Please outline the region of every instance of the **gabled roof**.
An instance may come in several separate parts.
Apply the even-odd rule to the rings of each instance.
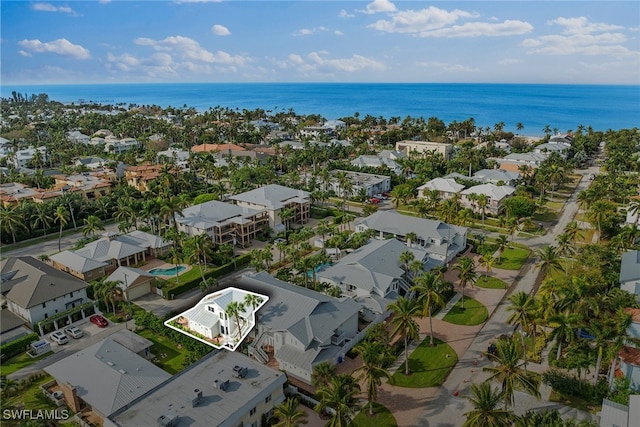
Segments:
[[[215,226],[223,226],[232,222],[236,219],[249,216],[252,216],[262,211],[239,206],[232,204],[214,200],[184,209],[182,217],[177,217],[176,221],[182,225],[192,227],[201,230],[206,230]]]
[[[361,219],[356,220],[356,224],[361,224],[371,229],[404,237],[411,232],[415,232],[418,238],[424,241],[428,241],[431,239],[440,240],[451,237],[456,234],[467,234],[467,228],[447,224],[441,221],[422,218],[401,214],[394,210],[380,210],[369,216]]]
[[[88,287],[87,283],[52,267],[32,257],[13,257],[1,262],[0,274],[16,272],[12,279],[6,282],[5,285],[13,285],[5,297],[21,307],[28,309],[56,298],[61,297],[66,294],[84,289]]]
[[[474,186],[464,190],[460,193],[463,195],[478,194],[483,194],[490,198],[490,199],[499,201],[512,194],[517,190],[513,187],[505,185],[503,186],[499,186],[492,184],[488,183]]]
[[[622,255],[620,273],[620,283],[624,283],[633,281],[640,280],[640,251],[636,250],[632,250],[626,252]]]
[[[500,182],[498,181],[508,182],[516,180],[520,178],[520,173],[516,172],[507,171],[502,169],[482,169],[474,174],[473,177],[485,183],[490,182]]]
[[[435,190],[441,192],[453,193],[457,193],[461,191],[465,188],[464,185],[458,184],[454,179],[450,178],[435,178],[418,187],[418,190],[425,190],[423,189]]]
[[[303,190],[299,190],[275,184],[269,184],[253,190],[235,195],[230,197],[231,200],[234,200],[263,206],[273,210],[279,209],[285,206],[290,201],[294,199],[299,202],[310,197],[310,193]]]
[[[100,261],[108,261],[114,259],[120,259],[143,252],[145,248],[115,240],[100,239],[86,245],[85,247],[76,251],[76,253],[84,257]]]
[[[112,340],[108,338],[77,352],[43,369],[59,382],[65,382],[75,386],[79,397],[105,416],[112,414],[171,378],[169,374],[147,360]]]
[[[80,273],[84,273],[107,266],[108,264],[104,262],[85,257],[76,252],[66,250],[52,255],[51,254],[50,259],[55,262],[67,267],[72,270]]]
[[[151,275],[146,271],[136,268],[121,266],[120,265],[113,273],[107,277],[106,281],[118,282],[123,290],[125,290],[125,283],[129,287],[136,283],[137,280],[141,278],[154,278],[155,276]]]
[[[312,348],[314,343],[325,343],[341,325],[359,311],[359,305],[350,298],[338,299],[298,286],[277,279],[264,272],[259,272],[254,274],[244,275],[238,280],[238,286],[269,296],[269,300],[261,309],[258,316],[258,323],[267,330],[278,331],[288,331],[303,343],[306,349]]]

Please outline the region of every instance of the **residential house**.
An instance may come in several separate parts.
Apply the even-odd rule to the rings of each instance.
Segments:
[[[102,238],[89,243],[82,248],[74,251],[64,251],[50,256],[50,260],[55,268],[69,273],[77,277],[84,277],[89,281],[111,273],[121,266],[126,266],[130,267],[146,261],[147,257],[156,257],[167,253],[172,243],[160,237],[139,230],[135,231],[122,235],[112,232],[104,233]]]
[[[640,419],[640,395],[636,394],[629,395],[629,404],[625,405],[605,399],[603,401],[601,410],[599,414],[599,427],[635,427]]]
[[[78,144],[88,145],[90,141],[90,136],[84,134],[77,130],[73,130],[75,131],[69,131],[66,135],[68,140],[73,143]]]
[[[134,401],[160,386],[171,378],[171,375],[140,355],[108,337],[94,344],[44,368],[46,372],[54,378],[60,391],[62,391],[66,403],[73,412],[86,416],[90,413],[102,421],[112,414],[128,406]]]
[[[477,181],[481,183],[489,183],[499,185],[504,185],[515,186],[520,178],[520,172],[509,171],[502,169],[482,169],[473,174],[473,178]]]
[[[0,309],[0,345],[3,345],[21,338],[33,332],[27,325],[27,323],[24,319],[7,309]]]
[[[494,159],[499,163],[499,168],[508,171],[518,172],[521,166],[525,165],[532,169],[536,169],[549,157],[549,153],[540,153],[528,152],[526,153],[512,153],[500,158]]]
[[[449,160],[453,152],[453,145],[448,143],[444,143],[425,141],[402,140],[396,143],[395,147],[396,151],[401,151],[408,155],[417,154],[421,155],[425,153],[440,153],[445,160]]]
[[[92,172],[85,172],[80,174],[66,175],[57,174],[52,176],[55,181],[54,188],[62,192],[71,192],[79,194],[86,199],[93,200],[105,196],[111,192],[112,182],[115,181],[115,173],[109,169]]]
[[[619,280],[621,289],[625,290],[631,294],[635,294],[637,299],[640,301],[640,251],[636,250],[631,250],[626,252],[622,255]]]
[[[475,212],[480,213],[482,209],[478,205],[473,195],[479,195],[484,194],[488,200],[488,204],[484,209],[486,213],[493,215],[499,215],[504,209],[503,203],[505,199],[511,196],[516,190],[515,188],[507,185],[499,186],[490,183],[473,186],[464,190],[460,193],[462,205],[466,208],[472,209]]]
[[[136,149],[140,147],[140,143],[136,139],[132,138],[125,138],[119,139],[113,136],[108,136],[104,138],[104,145],[105,143],[104,151],[108,153],[121,154],[128,151]]]
[[[385,313],[388,305],[396,301],[399,296],[409,294],[410,283],[404,279],[406,275],[400,257],[401,253],[407,251],[411,252],[417,260],[422,262],[426,268],[443,264],[430,259],[429,255],[424,249],[417,247],[408,247],[397,239],[392,238],[384,240],[372,240],[364,246],[346,255],[332,265],[320,269],[316,274],[319,281],[323,281],[339,287],[344,295],[352,298],[360,305],[365,318],[371,320]]]
[[[7,302],[7,309],[24,320],[33,327],[37,323],[64,313],[68,314],[67,318],[54,320],[55,327],[58,328],[58,321],[64,322],[76,317],[85,318],[84,309],[87,303],[92,301],[88,299],[86,290],[89,285],[85,282],[58,270],[32,257],[11,257],[0,261],[0,276],[2,280],[3,293]]]
[[[616,378],[626,378],[630,380],[630,390],[640,390],[640,349],[636,343],[640,336],[640,309],[634,308],[625,308],[625,314],[631,315],[631,321],[626,331],[626,336],[633,340],[626,340],[611,364],[608,375],[608,382],[611,387]]]
[[[20,183],[14,182],[6,183],[0,184],[0,201],[5,208],[12,205],[17,205],[25,200],[30,200],[39,203],[55,199],[63,195],[61,191],[37,189],[32,188]]]
[[[429,198],[424,192],[436,191],[438,192],[440,200],[451,198],[458,194],[465,188],[464,185],[458,184],[453,178],[435,178],[420,186],[417,189],[419,198]]]
[[[199,235],[205,233],[209,235],[215,244],[219,245],[227,243],[240,245],[244,247],[250,244],[269,222],[269,212],[265,209],[252,209],[245,206],[235,205],[214,200],[184,209],[183,216],[176,217],[176,221],[179,231],[183,231],[189,236]]]
[[[332,176],[329,187],[337,196],[342,197],[344,192],[341,185],[338,175],[344,173],[348,179],[351,185],[351,191],[346,195],[349,197],[361,194],[363,191],[368,197],[372,197],[376,194],[390,191],[391,187],[391,178],[389,176],[359,172],[338,170],[334,170],[330,172]]]
[[[293,211],[293,216],[290,221],[294,223],[304,224],[308,221],[310,213],[310,193],[306,191],[294,189],[276,184],[270,184],[250,191],[231,196],[230,199],[238,206],[259,211],[266,210],[269,216],[269,227],[277,231],[283,231],[285,228],[280,215],[284,209],[289,209]]]
[[[125,301],[129,301],[137,299],[148,294],[157,292],[154,286],[155,276],[143,270],[137,268],[120,266],[106,278],[106,282],[116,282],[121,290],[122,290]]]
[[[227,427],[249,426],[256,427],[265,425],[264,421],[273,415],[274,408],[285,400],[284,387],[287,380],[285,373],[261,364],[238,352],[214,351],[199,361],[152,390],[135,399],[130,399],[128,404],[112,414],[104,422],[104,427],[155,426],[180,426],[185,425]]]
[[[635,212],[631,209],[631,205],[628,205],[626,213],[625,224],[636,225],[640,226],[640,210],[636,210]],[[640,194],[635,196],[629,196],[630,202],[632,201],[636,203],[640,203]]]
[[[405,153],[400,151],[383,150],[375,155],[361,155],[351,161],[352,165],[360,167],[373,167],[380,168],[385,167],[395,174],[400,176],[403,172],[403,167],[396,161],[407,157]]]
[[[225,289],[206,295],[193,307],[166,321],[165,326],[187,335],[206,344],[220,349],[224,348],[233,351],[238,347],[250,332],[256,323],[255,313],[270,299],[264,295],[251,292],[233,287]],[[228,314],[227,309],[233,303],[240,303],[243,310],[236,316]],[[255,297],[256,306],[245,304],[248,295]]]
[[[15,168],[24,168],[31,165],[33,160],[36,156],[36,152],[40,152],[40,158],[41,164],[36,166],[42,167],[48,160],[48,155],[47,148],[43,146],[34,148],[30,147],[23,149],[15,150],[13,158],[13,163]]]
[[[466,249],[468,228],[448,224],[441,221],[415,217],[401,214],[393,210],[381,210],[367,217],[357,219],[354,227],[357,232],[362,232],[373,228],[377,233],[377,238],[381,240],[392,237],[408,243],[406,236],[410,233],[415,233],[417,237],[414,241],[410,242],[411,246],[419,248],[427,252],[431,261],[430,264],[424,264],[427,270],[438,265],[449,263],[455,257]]]
[[[146,165],[130,166],[125,167],[125,178],[128,185],[133,187],[142,192],[146,192],[149,188],[150,182],[156,179],[160,176],[163,169],[167,170],[174,175],[180,171],[175,168],[166,169],[164,165],[158,165],[144,164]]]
[[[325,361],[334,365],[340,362],[350,348],[355,345],[358,332],[358,314],[360,306],[350,298],[334,298],[303,287],[297,286],[274,278],[265,272],[244,275],[236,282],[237,287],[268,296],[269,300],[258,312],[257,323],[254,340],[249,348],[249,353],[264,363],[276,361],[278,369],[305,383],[310,385],[314,366]]]
[[[187,168],[189,158],[191,154],[189,151],[178,149],[172,147],[164,151],[157,152],[156,158],[159,163],[164,163],[173,162],[177,166],[183,169]]]
[[[548,142],[535,146],[533,152],[536,153],[544,153],[549,154],[556,153],[565,160],[568,154],[571,149],[571,145],[570,143],[552,139]]]
[[[75,160],[74,166],[82,166],[88,169],[92,170],[101,169],[105,167],[110,161],[102,158],[96,157],[80,157]]]

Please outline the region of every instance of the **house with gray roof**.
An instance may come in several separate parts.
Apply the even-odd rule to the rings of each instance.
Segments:
[[[72,411],[78,412],[88,407],[102,419],[125,407],[129,404],[170,379],[171,375],[149,361],[111,339],[107,338],[69,356],[44,368],[47,373],[53,376],[64,395],[66,403]]]
[[[244,247],[250,244],[265,227],[269,222],[269,213],[266,208],[258,209],[213,200],[198,205],[192,206],[183,210],[183,216],[176,217],[176,221],[179,231],[183,231],[189,236],[208,234],[216,245],[229,244],[236,244]]]
[[[425,266],[426,270],[443,264],[442,261],[431,259],[426,251],[417,247],[408,247],[397,239],[392,238],[384,240],[372,240],[367,244],[343,257],[333,265],[322,268],[316,273],[318,280],[326,282],[339,287],[344,295],[352,298],[360,305],[365,317],[372,319],[384,313],[388,305],[396,301],[398,297],[409,293],[410,284],[404,279],[405,273],[400,257],[403,251],[410,251],[416,260],[421,261]]]
[[[468,188],[460,192],[462,205],[466,208],[472,209],[474,212],[481,213],[482,209],[476,202],[475,196],[484,195],[488,198],[488,203],[484,210],[487,213],[494,215],[499,215],[504,209],[503,203],[505,199],[509,197],[517,190],[513,187],[506,185],[499,186],[490,183],[473,186]]]
[[[631,250],[626,252],[622,255],[619,281],[621,289],[625,290],[632,294],[636,295],[638,300],[640,301],[640,251],[636,250]]]
[[[375,168],[387,167],[392,172],[397,175],[401,175],[403,171],[402,167],[396,160],[404,159],[408,156],[404,152],[392,150],[383,150],[374,155],[361,155],[351,161],[352,165],[360,167],[377,167]]]
[[[238,352],[214,351],[199,361],[142,396],[131,400],[129,404],[109,416],[104,423],[104,427],[163,426],[196,426],[219,427],[258,426],[264,425],[263,420],[271,417],[275,408],[285,400],[284,387],[287,380],[285,373],[262,364]]]
[[[154,286],[154,282],[155,276],[143,270],[137,268],[121,266],[107,277],[106,281],[119,283],[120,290],[122,289],[125,300],[134,300],[150,293],[154,293],[156,289]]]
[[[336,298],[279,280],[264,272],[243,275],[234,286],[268,296],[269,300],[258,312],[254,340],[249,348],[250,354],[263,363],[274,362],[289,375],[310,385],[313,367],[324,360],[334,365],[344,357],[348,345],[353,346],[354,340],[358,333],[358,313],[361,306],[350,298]]]
[[[84,311],[81,307],[90,301],[87,296],[86,290],[89,285],[85,282],[58,270],[32,257],[11,257],[0,262],[0,272],[3,289],[7,303],[7,309],[33,326],[37,323],[62,313],[67,313],[69,318],[76,312],[80,312],[84,318]]]
[[[337,196],[342,197],[344,193],[340,180],[337,175],[344,173],[351,185],[350,193],[347,196],[359,195],[363,191],[368,197],[372,197],[376,194],[387,192],[391,190],[391,177],[386,175],[372,174],[361,172],[341,170],[334,170],[329,173],[332,175],[330,182],[330,188]]]
[[[293,212],[292,222],[297,223],[304,224],[308,221],[310,212],[310,193],[303,190],[299,190],[275,184],[269,184],[253,190],[231,196],[230,199],[237,205],[241,207],[256,210],[267,210],[269,217],[269,227],[278,231],[284,231],[285,227],[280,216],[283,209],[291,209]]]
[[[489,183],[499,185],[497,184],[501,183],[505,185],[514,186],[520,178],[520,173],[506,170],[502,169],[483,169],[476,172],[473,176],[474,179],[482,183]]]
[[[171,242],[159,236],[136,230],[122,235],[112,232],[104,233],[102,238],[89,243],[80,249],[72,251],[67,250],[50,256],[53,267],[88,281],[97,279],[111,273],[121,266],[132,266],[146,261],[147,257],[156,257],[169,251]]]
[[[430,261],[426,266],[427,270],[441,264],[450,262],[454,257],[466,248],[468,228],[448,224],[441,221],[422,218],[401,214],[394,210],[377,211],[368,217],[356,219],[355,224],[355,232],[363,232],[370,229],[376,230],[378,239],[387,239],[391,237],[407,242],[406,235],[413,232],[418,238],[411,242],[411,246],[419,248],[427,253]]]
[[[452,178],[442,178],[438,177],[431,180],[422,185],[417,188],[419,198],[428,198],[427,193],[431,191],[435,191],[438,192],[440,200],[448,199],[461,192],[465,188],[463,184],[459,184]]]

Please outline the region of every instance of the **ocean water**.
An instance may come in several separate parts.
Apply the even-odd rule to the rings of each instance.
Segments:
[[[241,110],[259,108],[273,112],[293,110],[299,114],[318,114],[329,120],[359,114],[361,118],[368,114],[377,117],[436,117],[447,123],[474,118],[477,126],[493,128],[496,123],[504,122],[504,130],[516,132],[518,122],[524,126],[522,133],[526,135],[543,135],[545,126],[564,132],[570,129],[575,130],[579,125],[590,126],[595,130],[602,130],[640,127],[640,86],[584,85],[516,84],[338,83],[202,83],[166,84],[116,84],[0,86],[0,97],[10,97],[13,91],[30,94],[47,93],[50,99],[66,103],[89,101],[105,104],[118,104],[157,105],[163,107],[193,107],[200,112],[218,106]]]

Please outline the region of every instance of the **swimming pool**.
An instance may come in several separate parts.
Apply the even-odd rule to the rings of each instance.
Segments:
[[[168,268],[155,268],[149,271],[148,273],[155,276],[172,275],[176,275],[176,269],[178,274],[186,269],[186,267],[181,265],[180,266]]]
[[[325,267],[331,266],[332,265],[331,262],[326,262],[315,267],[315,271],[316,273],[320,270]],[[312,277],[313,275],[313,271],[309,270],[307,272],[308,277]]]

